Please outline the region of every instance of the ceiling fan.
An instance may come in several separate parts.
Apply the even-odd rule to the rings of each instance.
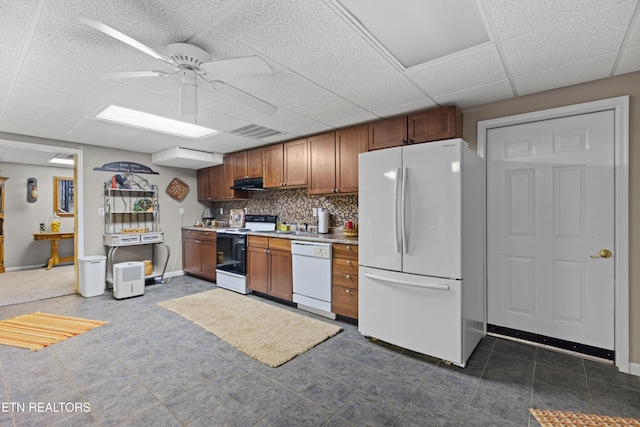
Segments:
[[[166,54],[161,53],[105,24],[94,20],[80,18],[79,21],[144,53],[167,64],[174,71],[170,72],[158,71],[132,71],[97,73],[101,78],[117,78],[150,77],[177,75],[181,77],[180,96],[180,115],[197,115],[197,98],[196,94],[198,79],[206,83],[212,88],[248,106],[268,115],[272,115],[277,111],[276,107],[252,95],[224,82],[210,77],[209,75],[236,75],[270,73],[274,71],[260,56],[251,56],[235,58],[225,60],[211,61],[211,54],[196,46],[188,43],[171,43],[166,48]]]

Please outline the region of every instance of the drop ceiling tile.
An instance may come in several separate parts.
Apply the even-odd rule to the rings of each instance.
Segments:
[[[256,146],[256,140],[236,135],[225,133],[220,133],[206,138],[206,141],[210,143],[220,143],[224,144],[229,147],[233,147],[231,151],[237,151],[252,148]]]
[[[153,93],[144,91],[136,88],[130,87],[126,92],[116,95],[111,101],[112,104],[161,116],[162,117],[181,120],[179,113],[179,104],[178,100]]]
[[[291,111],[281,109],[273,115],[269,116],[264,115],[253,122],[253,123],[279,131],[294,135],[306,135],[324,131],[330,127],[328,125]]]
[[[27,37],[29,28],[33,13],[33,10],[19,5],[2,1],[0,5],[0,44],[0,57],[3,59],[0,62],[0,75],[7,78],[11,77],[15,73],[15,68],[19,63],[20,54]]]
[[[221,131],[228,131],[251,124],[248,121],[203,108],[200,108],[197,117],[197,124]]]
[[[11,81],[9,80],[4,79],[0,79],[0,114],[1,114],[5,105],[5,102],[9,101],[9,97],[11,85]]]
[[[221,96],[216,98],[213,102],[208,102],[201,104],[202,107],[212,111],[218,112],[235,118],[253,123],[257,120],[263,119],[268,116],[263,113],[256,110],[227,96]]]
[[[632,72],[640,70],[640,45],[636,45],[636,46],[625,49],[615,72],[616,75]]]
[[[214,17],[225,10],[225,8],[232,4],[236,0],[171,0],[169,3],[178,8],[185,13],[201,19],[211,20]]]
[[[429,98],[403,75],[399,75],[394,77],[354,91],[345,92],[342,96],[357,105],[371,112],[386,110],[396,107],[416,102],[423,102]]]
[[[339,94],[361,88],[372,83],[398,76],[400,72],[393,66],[369,44],[365,40],[358,38],[340,47],[290,67],[294,71],[303,76],[334,92]]]
[[[635,46],[640,45],[640,17],[637,17],[634,25],[629,37],[627,41],[626,47],[631,47]]]
[[[598,11],[505,41],[502,44],[505,57],[512,75],[517,76],[576,61],[619,49],[634,11],[637,0],[627,0]]]
[[[332,95],[333,94],[322,87],[290,70],[284,70],[284,71],[272,74],[266,77],[261,81],[244,88],[254,95],[274,105],[287,109],[292,109],[301,105],[315,101]]]
[[[465,108],[513,97],[514,95],[509,82],[507,79],[493,83],[443,95],[435,98],[435,101],[442,105],[455,105],[459,108]]]
[[[433,101],[430,99],[426,98],[423,100],[406,104],[382,110],[372,112],[377,116],[385,118],[396,116],[423,110],[439,106]]]
[[[607,77],[609,76],[617,55],[616,51],[606,54],[567,64],[552,68],[514,77],[514,82],[518,95],[524,95],[570,85]]]
[[[14,116],[8,117],[4,116],[0,122],[0,128],[4,132],[46,138],[62,140],[64,136],[69,130],[67,126],[54,124],[46,122],[42,122],[26,117],[18,117]]]
[[[90,116],[96,112],[101,106],[99,102],[61,92],[58,92],[34,86],[18,83],[15,86],[11,101],[31,105],[38,106],[63,112],[74,115],[85,116]]]
[[[241,42],[266,54],[283,64],[288,64],[308,58],[341,45],[358,36],[350,26],[333,12],[325,3],[315,0],[273,0],[268,2],[261,0],[248,0],[240,3],[238,7],[223,18],[216,24]]]
[[[209,28],[196,36],[191,42],[192,43],[208,52],[211,56],[211,61],[221,60],[239,57],[244,57],[253,55],[257,55],[264,59],[271,67],[275,71],[283,70],[283,66],[265,54],[242,43],[233,38],[232,35],[224,31],[218,24],[214,24]]]
[[[66,93],[80,97],[101,101],[107,101],[114,96],[127,90],[127,86],[112,80],[96,78],[81,72],[53,63],[33,57],[27,57],[25,61],[17,82],[25,83],[29,83],[43,88]]]
[[[480,48],[467,51],[461,54],[448,57],[444,59],[409,69],[405,75],[431,96],[439,96],[449,93],[487,84],[505,79],[507,76],[505,71],[496,46],[492,44]]]
[[[206,21],[207,17],[202,16],[198,20],[192,15],[184,13],[170,2],[117,0],[101,1],[71,0],[51,0],[45,3],[44,14],[59,20],[85,27],[96,34],[97,30],[92,29],[77,21],[79,17],[97,20],[161,52],[167,44],[182,41],[188,38],[201,23]],[[122,43],[111,38],[112,43]]]
[[[101,72],[157,69],[159,61],[154,59],[143,53],[79,23],[75,25],[70,25],[46,16],[41,16],[27,54],[81,71],[92,72]]]
[[[294,109],[295,112],[317,121],[331,125],[338,122],[342,123],[346,120],[362,121],[362,117],[370,117],[372,121],[375,117],[371,113],[344,99],[338,96],[334,95],[333,96],[310,103]]]
[[[554,0],[487,0],[495,26],[501,39],[505,39],[517,36],[549,26],[601,8],[609,6],[621,0],[566,0],[562,1]]]
[[[31,119],[45,123],[49,123],[59,125],[61,128],[66,126],[69,130],[69,131],[83,123],[86,119],[83,115],[71,114],[64,112],[56,108],[46,108],[36,105],[32,105],[15,102],[11,102],[5,111],[5,117],[27,117]]]

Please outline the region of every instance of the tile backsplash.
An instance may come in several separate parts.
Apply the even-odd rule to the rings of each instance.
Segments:
[[[358,194],[321,196],[315,195],[308,195],[306,187],[297,189],[285,189],[258,191],[249,192],[249,199],[224,202],[213,202],[212,207],[217,219],[227,220],[230,209],[247,208],[247,214],[259,214],[278,215],[280,221],[289,224],[301,224],[317,225],[317,219],[312,216],[312,208],[323,208],[329,211],[329,227],[342,227],[346,221],[358,221]],[[224,213],[219,214],[221,207]]]

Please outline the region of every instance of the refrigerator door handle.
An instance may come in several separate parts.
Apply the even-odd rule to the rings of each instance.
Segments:
[[[373,280],[406,286],[432,290],[448,291],[450,289],[448,285],[444,284],[423,284],[394,279],[384,277],[365,272],[365,277]]]
[[[403,255],[408,253],[408,242],[406,230],[406,224],[407,220],[406,215],[406,202],[407,172],[407,168],[403,166],[402,171],[402,178],[401,211],[401,231],[402,251]]]
[[[396,250],[397,253],[401,253],[402,247],[401,235],[398,230],[399,226],[399,196],[401,191],[402,185],[402,181],[401,168],[396,168],[395,181],[394,206],[394,234]]]

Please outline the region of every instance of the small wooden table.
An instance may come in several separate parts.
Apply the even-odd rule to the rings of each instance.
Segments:
[[[59,243],[60,239],[70,239],[74,238],[74,232],[67,232],[63,233],[59,232],[45,232],[43,233],[33,233],[34,240],[46,240],[50,241],[51,251],[51,256],[48,261],[47,266],[47,270],[50,270],[53,266],[62,262],[69,262],[74,260],[74,255],[71,256],[60,258],[58,254]]]

